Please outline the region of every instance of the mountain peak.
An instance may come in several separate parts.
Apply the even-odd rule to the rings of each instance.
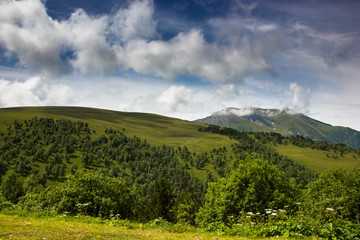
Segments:
[[[238,108],[232,107],[228,107],[216,112],[215,112],[210,116],[194,121],[199,123],[217,125],[223,127],[229,127],[244,131],[276,132],[286,136],[295,134],[309,137],[315,140],[326,141],[332,143],[342,143],[356,148],[360,148],[360,132],[352,129],[341,127],[334,127],[330,125],[311,118],[303,114],[297,113],[289,109],[266,109],[251,107]]]

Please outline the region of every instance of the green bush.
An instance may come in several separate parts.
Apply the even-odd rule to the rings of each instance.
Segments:
[[[14,204],[12,202],[8,201],[0,194],[0,211],[4,209],[9,209],[13,208]]]
[[[310,184],[304,195],[305,212],[311,216],[322,221],[327,222],[334,219],[342,219],[344,218],[355,222],[360,214],[360,168],[348,169],[330,169],[320,175],[318,179]]]
[[[233,170],[227,178],[218,179],[218,182],[209,184],[205,198],[205,204],[199,211],[197,218],[197,223],[201,226],[205,226],[213,222],[222,222],[226,224],[231,224],[233,220],[241,217],[241,212],[253,212],[251,213],[263,212],[267,208],[273,208],[277,209],[285,207],[287,205],[294,205],[295,199],[300,192],[298,186],[292,181],[285,180],[284,174],[275,167],[264,161],[257,160],[242,162],[237,168]]]
[[[10,201],[14,203],[17,203],[18,199],[23,193],[22,183],[19,180],[17,174],[12,170],[10,170],[6,172],[6,173],[2,178],[1,184],[0,187],[0,192],[6,200]]]
[[[114,178],[99,174],[92,171],[82,170],[78,170],[75,175],[69,176],[68,180],[62,184],[57,183],[56,185],[45,188],[39,188],[22,198],[20,204],[25,208],[30,210],[53,209],[59,213],[80,214],[96,217],[101,216],[107,218],[115,216],[122,219],[133,217],[133,212],[137,204],[136,196],[133,190],[125,184],[123,180],[119,178]]]
[[[360,239],[360,225],[344,220],[334,220],[336,221],[327,222],[320,225],[316,233],[319,236],[328,239]]]

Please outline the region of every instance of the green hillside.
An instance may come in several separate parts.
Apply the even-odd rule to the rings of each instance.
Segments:
[[[343,154],[342,157],[340,153],[336,153],[333,151],[324,151],[313,149],[309,147],[304,148],[296,146],[290,144],[288,145],[278,145],[274,148],[281,154],[289,157],[295,161],[314,170],[318,172],[323,172],[330,168],[352,168],[360,166],[360,159],[358,154],[350,153]]]
[[[141,113],[134,113],[113,111],[100,109],[79,107],[20,107],[18,108],[6,108],[0,109],[0,131],[5,130],[7,126],[17,120],[24,120],[36,117],[46,117],[56,119],[66,119],[74,121],[83,121],[87,122],[92,130],[95,130],[96,135],[101,135],[106,128],[120,129],[124,128],[127,136],[137,136],[148,141],[150,144],[161,145],[165,144],[171,146],[186,146],[192,151],[208,151],[218,147],[230,147],[233,142],[228,137],[209,133],[199,132],[198,128],[204,125],[182,120],[153,114]]]

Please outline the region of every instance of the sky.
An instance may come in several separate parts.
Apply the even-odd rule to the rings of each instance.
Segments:
[[[0,0],[0,107],[33,106],[82,106],[132,112],[154,113],[189,120],[203,118],[226,107],[288,108],[329,124],[350,127],[360,131],[360,13],[360,1],[352,0],[265,0],[104,0]]]

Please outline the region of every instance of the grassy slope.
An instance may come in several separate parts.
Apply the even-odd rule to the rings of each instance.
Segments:
[[[274,148],[281,154],[285,155],[294,160],[316,171],[321,172],[325,171],[326,169],[343,167],[344,168],[350,168],[360,166],[360,158],[359,158],[353,154],[348,153],[341,157],[339,153],[316,150],[309,148],[304,148],[298,147],[290,144],[288,145],[279,145]]]
[[[250,238],[223,236],[212,233],[203,233],[198,231],[178,233],[170,232],[160,228],[156,229],[145,228],[140,224],[129,224],[118,222],[113,223],[108,221],[99,221],[96,219],[80,219],[65,217],[42,218],[22,217],[11,215],[7,215],[0,213],[0,239],[55,239],[53,240],[60,239],[160,239],[164,240],[187,239],[211,240],[215,239],[219,240],[226,239],[250,239]],[[283,238],[277,237],[269,239],[285,239]]]
[[[143,139],[147,139],[150,144],[160,145],[164,144],[172,146],[182,146],[186,145],[191,151],[209,151],[214,148],[226,146],[229,149],[233,141],[228,139],[228,137],[210,133],[199,132],[198,128],[204,125],[153,114],[119,112],[92,108],[72,107],[23,107],[21,108],[8,108],[0,109],[0,131],[5,129],[9,123],[13,123],[14,119],[22,120],[29,119],[35,116],[40,117],[47,117],[57,119],[67,119],[75,121],[79,120],[84,121],[89,123],[90,128],[96,130],[96,133],[100,135],[104,133],[105,128],[109,128],[120,129],[125,128],[125,133],[129,136],[137,136]]]

